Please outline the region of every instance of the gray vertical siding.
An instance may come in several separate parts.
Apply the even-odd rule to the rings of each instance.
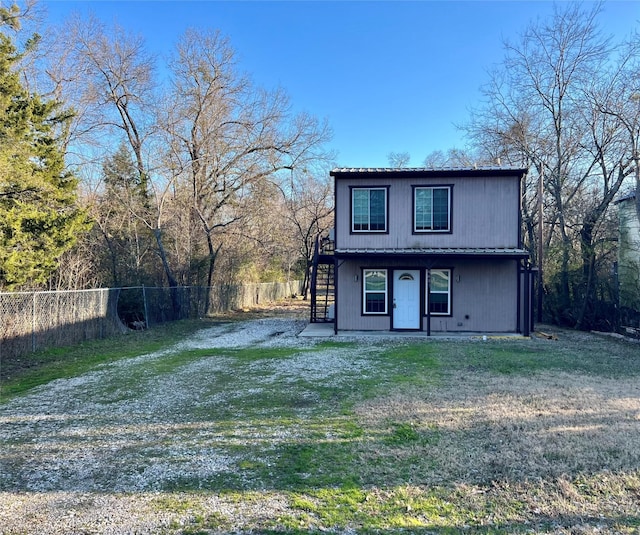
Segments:
[[[385,259],[377,260],[350,260],[342,262],[339,268],[340,289],[338,306],[339,330],[391,330],[391,316],[362,315],[362,267],[389,268],[389,282],[393,276],[391,270],[395,267],[404,269],[415,268],[424,269],[427,264],[431,264],[433,268],[449,268],[453,270],[451,287],[452,299],[451,316],[431,316],[431,332],[518,332],[518,261],[513,259],[454,259],[431,260],[423,258],[417,261]],[[427,331],[427,317],[422,317],[422,330]],[[424,299],[425,291],[424,286],[421,290]]]
[[[453,314],[451,318],[432,318],[431,329],[437,331],[464,331],[479,332],[483,331],[502,332],[514,332],[518,331],[517,318],[518,289],[517,284],[518,263],[514,260],[466,260],[457,264],[454,268],[452,287],[452,310]]]
[[[341,249],[350,248],[387,248],[460,247],[514,248],[519,247],[519,203],[520,185],[518,176],[490,177],[410,178],[357,178],[336,180],[337,211],[336,216],[336,247]],[[435,233],[413,234],[413,201],[412,186],[452,185],[452,233]],[[374,187],[389,186],[388,210],[389,214],[389,228],[386,234],[351,234],[351,209],[350,186],[369,186]]]
[[[385,315],[363,315],[362,268],[388,268],[389,293],[388,302],[391,307],[393,269],[420,269],[423,274],[427,267],[452,269],[451,298],[451,316],[431,316],[431,332],[518,332],[523,326],[518,324],[518,319],[523,317],[522,287],[518,285],[520,260],[516,258],[490,257],[405,254],[402,258],[387,254],[346,257],[349,249],[375,250],[412,249],[516,249],[521,247],[520,232],[520,180],[525,170],[501,170],[434,172],[419,170],[373,170],[337,171],[333,174],[335,178],[336,210],[336,249],[346,254],[339,260],[339,289],[337,306],[338,330],[390,330],[392,326],[392,309]],[[415,186],[451,186],[451,232],[413,233],[413,194]],[[388,229],[383,233],[351,233],[351,188],[355,187],[387,187]],[[426,303],[425,281],[422,276],[421,287],[423,310]],[[421,329],[427,331],[427,318],[422,311]]]

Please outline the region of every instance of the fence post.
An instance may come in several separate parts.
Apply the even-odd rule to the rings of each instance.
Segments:
[[[104,338],[106,318],[107,316],[107,312],[105,308],[104,300],[104,296],[105,290],[100,288],[99,293],[99,315],[100,335],[100,339]]]
[[[144,284],[142,285],[143,301],[145,317],[145,328],[147,329],[149,328],[148,317],[148,312],[146,294],[145,286]]]
[[[33,292],[32,307],[32,352],[36,352],[36,296],[36,292]]]

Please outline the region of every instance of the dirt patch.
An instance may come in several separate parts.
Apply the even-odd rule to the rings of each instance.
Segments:
[[[293,298],[271,303],[265,303],[265,304],[239,310],[225,312],[210,315],[214,319],[238,321],[265,318],[290,318],[295,319],[308,320],[310,316],[310,301],[299,298]]]

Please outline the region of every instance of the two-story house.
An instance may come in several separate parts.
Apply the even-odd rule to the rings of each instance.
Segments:
[[[521,234],[521,184],[527,169],[499,168],[466,169],[364,168],[340,168],[330,171],[335,183],[335,241],[334,262],[335,306],[333,316],[335,330],[411,330],[431,332],[519,332],[529,335],[531,323],[531,275],[528,262],[529,254],[523,248]]]

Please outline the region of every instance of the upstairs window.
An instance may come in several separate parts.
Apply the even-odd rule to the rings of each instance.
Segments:
[[[449,232],[451,228],[451,186],[438,186],[436,187],[414,187],[414,232]]]
[[[387,188],[352,188],[352,232],[387,232]]]

